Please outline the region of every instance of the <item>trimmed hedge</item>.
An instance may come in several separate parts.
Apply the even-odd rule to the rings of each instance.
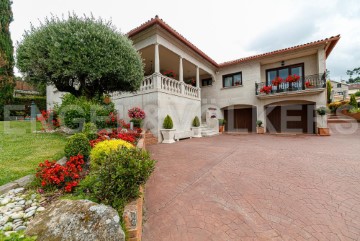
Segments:
[[[15,110],[11,111],[11,115],[23,116],[23,117],[32,115],[31,114],[31,103],[34,101],[39,111],[46,110],[46,97],[40,96],[33,96],[29,97],[14,97],[12,101],[11,100],[11,105],[23,105],[25,106],[25,110]]]

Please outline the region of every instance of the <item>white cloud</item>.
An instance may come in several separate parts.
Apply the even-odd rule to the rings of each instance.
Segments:
[[[30,27],[30,22],[36,24],[52,13],[59,16],[71,12],[79,14],[92,14],[107,19],[112,19],[113,23],[124,33],[146,21],[157,14],[169,24],[207,54],[218,62],[222,62],[263,52],[291,46],[339,34],[343,35],[328,60],[328,68],[331,72],[331,76],[338,79],[342,76],[344,79],[346,70],[360,66],[360,5],[357,0],[305,0],[301,1],[291,0],[284,0],[262,1],[258,0],[196,1],[185,0],[181,1],[149,0],[126,1],[106,0],[99,1],[91,0],[17,0],[13,2],[14,21],[11,26],[12,35],[14,42],[19,41],[24,31]]]

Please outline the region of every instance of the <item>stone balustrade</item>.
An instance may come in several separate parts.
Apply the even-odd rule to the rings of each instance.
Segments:
[[[159,91],[184,97],[194,99],[200,99],[200,91],[201,91],[199,87],[195,87],[184,82],[162,75],[158,73],[154,73],[154,74],[144,77],[140,87],[140,90],[134,93],[124,92],[119,92],[113,93],[112,97],[116,99],[117,98],[128,97],[133,95],[137,95],[152,92]]]

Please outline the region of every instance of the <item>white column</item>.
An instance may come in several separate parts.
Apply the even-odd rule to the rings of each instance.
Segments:
[[[183,59],[180,55],[179,68],[179,81],[182,81],[183,83]]]
[[[155,46],[155,73],[160,73],[160,66],[159,51],[159,44],[156,43]]]
[[[200,87],[199,83],[200,79],[199,72],[199,68],[200,67],[196,66],[196,87],[200,88],[198,87]]]

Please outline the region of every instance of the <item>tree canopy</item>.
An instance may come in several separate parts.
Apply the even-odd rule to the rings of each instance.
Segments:
[[[350,76],[349,77],[348,83],[360,83],[360,67],[356,68],[352,69],[354,70],[347,70],[346,74]]]
[[[9,27],[13,19],[13,16],[11,8],[11,0],[0,0],[0,119],[4,119],[3,118],[4,105],[8,104],[11,100],[13,95],[14,79],[13,69],[14,65],[13,50],[13,46],[10,34]]]
[[[79,17],[75,15],[69,15],[67,19],[55,17],[48,18],[38,27],[31,26],[30,30],[25,32],[23,39],[18,45],[17,52],[17,65],[27,81],[37,84],[41,83],[52,84],[60,91],[69,92],[76,96],[84,95],[89,98],[106,93],[117,91],[135,91],[139,89],[143,76],[143,64],[140,56],[129,39],[118,31],[110,22],[92,17]]]

